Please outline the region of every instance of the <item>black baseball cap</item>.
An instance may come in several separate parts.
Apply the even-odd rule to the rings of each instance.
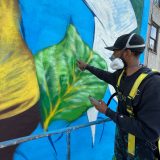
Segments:
[[[142,53],[144,51],[145,47],[145,43],[143,38],[139,35],[135,33],[131,33],[129,34],[125,34],[119,37],[118,37],[113,46],[108,47],[104,47],[107,49],[112,51],[116,50],[129,49],[134,52]]]

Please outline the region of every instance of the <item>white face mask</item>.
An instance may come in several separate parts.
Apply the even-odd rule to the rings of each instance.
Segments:
[[[113,59],[110,65],[110,67],[114,70],[118,70],[124,68],[124,63],[120,58],[116,58],[114,59]]]

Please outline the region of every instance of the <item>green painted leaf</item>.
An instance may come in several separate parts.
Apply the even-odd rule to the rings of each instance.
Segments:
[[[134,10],[136,17],[138,25],[137,29],[133,32],[140,33],[140,31],[142,23],[143,12],[144,4],[144,0],[131,0],[132,6]]]
[[[75,29],[71,24],[63,41],[56,45],[50,47],[40,52],[35,56],[35,60],[41,96],[40,98],[42,119],[43,119],[45,130],[51,122],[55,120],[64,120],[70,122],[75,120],[80,117],[83,113],[87,111],[88,108],[92,106],[88,99],[88,96],[91,95],[99,99],[103,98],[107,84],[101,81],[93,75],[87,71],[81,72],[78,68],[76,62],[77,59],[80,59],[90,64],[99,68],[106,69],[106,62],[97,54],[90,49],[81,39]]]

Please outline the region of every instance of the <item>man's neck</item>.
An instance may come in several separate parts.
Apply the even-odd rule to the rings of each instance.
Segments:
[[[129,76],[133,74],[138,71],[141,67],[139,63],[131,65],[130,65],[126,67],[125,71],[127,76]]]

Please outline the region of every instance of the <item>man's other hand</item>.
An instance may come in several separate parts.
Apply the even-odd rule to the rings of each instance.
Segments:
[[[100,104],[98,105],[94,104],[96,105],[94,105],[96,109],[100,112],[105,114],[106,111],[108,107],[104,102],[105,101],[99,100]]]

